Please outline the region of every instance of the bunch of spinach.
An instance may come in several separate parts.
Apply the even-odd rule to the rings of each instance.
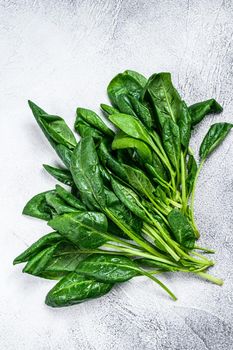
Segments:
[[[35,195],[25,206],[23,213],[46,221],[54,231],[45,235],[27,249],[14,260],[14,264],[27,263],[22,271],[43,278],[60,280],[46,297],[46,304],[55,307],[71,305],[104,295],[111,290],[115,283],[121,283],[138,276],[146,276],[159,285],[176,301],[175,295],[154,275],[168,271],[175,272],[179,271],[194,273],[220,286],[223,281],[210,275],[205,271],[215,263],[196,251],[213,252],[209,249],[200,247],[195,244],[199,234],[194,218],[194,194],[199,172],[208,156],[226,137],[233,125],[228,123],[218,123],[211,126],[200,147],[200,163],[199,167],[189,146],[192,130],[208,113],[219,113],[223,108],[213,99],[197,103],[188,107],[172,84],[170,73],[153,74],[149,79],[134,71],[127,70],[113,78],[108,86],[107,91],[112,105],[100,104],[104,114],[115,127],[115,131],[109,128],[95,112],[84,108],[78,108],[74,127],[81,139],[77,142],[72,131],[61,117],[48,114],[30,100],[29,105],[39,126],[64,164],[64,167],[55,168],[49,165],[44,165],[45,170],[57,180],[69,187],[67,189],[57,184],[54,189]]]

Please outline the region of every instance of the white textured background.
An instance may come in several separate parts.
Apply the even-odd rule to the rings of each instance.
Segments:
[[[217,249],[215,257],[217,263],[211,272],[226,281],[221,288],[188,275],[167,275],[163,278],[179,298],[178,302],[172,302],[149,280],[138,278],[115,288],[107,296],[81,305],[63,309],[53,309],[44,305],[44,297],[55,282],[35,278],[20,272],[23,266],[12,267],[12,259],[43,234],[50,231],[44,222],[21,216],[21,211],[26,201],[35,193],[52,188],[54,180],[42,170],[41,163],[56,164],[56,156],[34,121],[27,104],[28,97],[49,112],[63,116],[73,126],[75,109],[78,105],[97,110],[100,102],[106,102],[106,86],[112,76],[121,70],[134,69],[148,75],[154,72],[171,71],[176,85],[189,104],[213,96],[225,107],[221,115],[208,117],[196,130],[192,143],[196,151],[205,132],[213,121],[233,121],[233,20],[233,2],[229,0],[160,0],[156,1],[142,0],[74,1],[0,0],[0,121],[1,125],[0,148],[1,205],[0,262],[0,350],[45,350],[49,349],[112,350],[187,350],[229,350],[233,349],[233,284],[232,280],[233,258],[232,210],[233,196],[233,133],[207,162],[200,177],[196,197],[196,217],[202,236],[202,244]]]

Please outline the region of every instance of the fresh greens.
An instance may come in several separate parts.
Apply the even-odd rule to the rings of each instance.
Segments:
[[[30,100],[29,105],[38,124],[65,166],[59,167],[44,165],[45,170],[68,188],[56,185],[54,189],[37,194],[24,206],[23,213],[46,221],[55,231],[45,235],[29,247],[14,260],[14,264],[26,263],[23,272],[43,278],[59,280],[46,297],[46,304],[53,307],[59,307],[77,304],[103,295],[110,291],[114,284],[125,282],[134,277],[146,276],[160,286],[175,301],[175,295],[154,275],[165,271],[192,273],[219,285],[223,284],[222,280],[209,275],[206,270],[215,263],[195,250],[200,250],[206,253],[214,253],[209,249],[196,245],[196,240],[200,236],[194,217],[194,197],[198,176],[206,159],[225,138],[233,125],[228,123],[217,123],[212,125],[201,143],[198,162],[189,146],[193,127],[209,113],[219,113],[223,108],[213,99],[187,106],[173,85],[170,73],[153,74],[148,80],[138,72],[127,70],[114,77],[108,86],[107,91],[112,105],[101,104],[102,110],[116,129],[114,132],[94,111],[78,107],[74,128],[81,138],[78,143],[73,133],[61,117],[48,114]]]

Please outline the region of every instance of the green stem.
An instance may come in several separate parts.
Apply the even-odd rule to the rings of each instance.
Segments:
[[[169,288],[165,286],[162,282],[152,275],[146,271],[144,270],[139,269],[140,273],[145,276],[149,278],[155,282],[169,294],[174,301],[178,300],[177,299],[177,297],[173,294]]]
[[[183,205],[182,210],[185,214],[187,205],[186,192],[186,174],[185,161],[183,152],[181,150],[181,178],[182,194],[182,203]]]
[[[207,273],[203,272],[196,272],[197,275],[211,282],[220,286],[223,285],[223,280],[215,277]]]
[[[191,197],[191,203],[190,207],[191,213],[191,219],[194,226],[195,228],[196,226],[194,216],[194,206],[195,194],[195,190],[197,182],[198,177],[204,163],[205,159],[203,159],[200,164],[196,173],[193,186]],[[199,238],[200,234],[199,236],[198,230],[197,232],[194,233],[196,233],[196,237]]]
[[[214,252],[216,251],[208,248],[202,247],[195,245],[194,248],[195,249],[203,251],[206,253],[212,254],[216,253]]]
[[[123,224],[114,216],[108,208],[104,208],[104,211],[111,220],[120,228],[121,228],[124,233],[125,233],[134,241],[140,246],[152,254],[156,254],[156,252],[151,245],[137,236]]]

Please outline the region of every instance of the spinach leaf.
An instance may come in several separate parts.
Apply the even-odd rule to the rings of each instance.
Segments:
[[[107,141],[108,140],[102,140],[97,150],[100,161],[104,167],[105,167],[115,174],[120,178],[124,179],[126,178],[126,174],[125,170],[121,164],[116,160],[110,152],[109,147],[110,149],[110,146]]]
[[[118,106],[118,102],[119,96],[123,95],[127,95],[129,94],[134,96],[138,99],[140,98],[141,90],[142,92],[142,88],[141,81],[139,84],[138,79],[136,79],[128,74],[121,73],[114,77],[109,84],[107,88],[107,92],[110,100],[113,105],[117,107]]]
[[[56,168],[49,165],[43,164],[44,169],[52,176],[58,180],[59,181],[69,186],[73,186],[74,182],[73,181],[72,176],[69,170],[60,168]]]
[[[127,70],[122,73],[126,76],[130,76],[131,77],[139,83],[137,84],[140,84],[142,88],[146,85],[147,81],[147,79],[141,74],[135,71],[131,70]]]
[[[120,113],[118,114],[114,114],[109,117],[110,121],[126,134],[132,137],[143,141],[149,144],[151,144],[151,138],[147,130],[141,122],[133,117],[134,116]]]
[[[68,213],[77,211],[77,209],[69,206],[55,193],[57,192],[50,192],[45,195],[45,196],[47,204],[53,208],[56,212],[58,214]]]
[[[51,219],[52,215],[51,214],[51,210],[47,203],[46,198],[46,194],[50,193],[54,193],[54,191],[47,191],[36,195],[31,199],[28,201],[23,210],[23,214],[26,215],[38,218],[44,220],[48,221],[47,220]]]
[[[136,115],[141,121],[148,129],[151,129],[152,125],[152,117],[150,111],[146,106],[133,96],[129,95],[128,98]]]
[[[64,200],[64,201],[77,210],[81,211],[85,211],[86,209],[82,202],[71,193],[69,192],[61,186],[60,185],[56,185],[56,190],[55,190],[58,196]]]
[[[96,280],[109,283],[122,282],[126,281],[138,275],[139,269],[137,264],[129,258],[124,256],[116,255],[93,254],[82,261],[81,261],[76,270],[80,274],[84,275],[84,276],[96,279]]]
[[[148,163],[152,163],[152,153],[150,149],[147,144],[140,140],[130,137],[126,134],[122,132],[119,132],[115,137],[112,144],[112,148],[113,150],[118,149],[132,148],[136,149],[139,155],[144,162]]]
[[[142,221],[136,216],[122,203],[120,201],[114,192],[111,191],[105,188],[106,206],[108,210],[114,217],[120,225],[125,227],[129,230],[133,231],[136,235],[140,235],[142,227]],[[114,230],[115,233],[121,237],[126,238],[128,238],[128,236],[122,232],[116,231]]]
[[[51,247],[46,248],[30,259],[27,263],[23,270],[23,272],[37,276],[40,276],[41,273],[45,268],[51,258],[52,258],[53,254],[57,247],[56,245],[49,246]]]
[[[111,106],[105,104],[101,104],[100,106],[101,108],[105,113],[105,114],[109,115],[117,113],[119,113],[119,110]]]
[[[94,112],[90,110],[83,108],[77,108],[77,111],[75,124],[75,128],[79,133],[79,129],[78,126],[79,122],[83,122],[90,126],[94,130],[96,130],[100,132],[100,134],[103,134],[110,137],[114,137],[114,132],[110,129],[109,129],[98,115]],[[83,135],[79,134],[83,137],[87,136],[89,135]]]
[[[218,113],[222,112],[223,109],[221,105],[214,99],[210,99],[208,100],[191,105],[188,109],[189,109],[190,117],[191,115],[192,126],[194,126],[200,122],[206,115],[213,113]]]
[[[193,155],[189,155],[189,157],[187,165],[188,174],[186,180],[186,187],[188,196],[190,195],[193,189],[195,179],[197,171],[197,164]]]
[[[178,121],[182,108],[182,102],[180,97],[177,91],[174,87],[171,80],[171,73],[160,73],[158,74],[153,74],[148,80],[147,84],[145,88],[145,93],[144,100],[146,95],[148,95],[150,100],[153,107],[156,112],[161,127],[163,127],[164,123],[167,119],[171,119],[174,122]]]
[[[171,162],[173,166],[177,169],[179,169],[180,151],[180,135],[179,128],[175,122],[171,119],[167,118],[163,123],[162,134],[163,145],[167,155]]]
[[[77,245],[81,248],[88,248],[93,249],[98,247],[102,245],[109,240],[106,236],[108,225],[107,219],[104,214],[95,212],[77,212],[57,216],[48,222],[49,226],[56,230],[73,243]]]
[[[125,206],[134,214],[143,220],[147,221],[147,217],[143,209],[142,210],[142,205],[140,205],[140,199],[138,195],[131,189],[125,186],[118,181],[112,177],[111,181],[113,189],[116,195]]]
[[[122,113],[134,116],[136,119],[137,117],[137,116],[133,109],[133,108],[129,99],[129,96],[125,94],[122,94],[117,97],[117,106],[119,110],[120,113]]]
[[[216,123],[211,126],[204,138],[200,147],[199,153],[200,157],[202,160],[206,159],[215,148],[223,141],[230,131],[233,126],[233,124],[227,123]]]
[[[147,196],[149,193],[149,197],[153,195],[154,187],[147,176],[146,176],[144,172],[139,169],[126,165],[124,165],[124,169],[126,170],[127,176],[127,182],[140,193]]]
[[[61,241],[62,237],[59,233],[55,232],[52,232],[42,237],[28,248],[25,251],[15,258],[13,263],[14,265],[28,261],[29,259],[33,257],[43,249],[55,244]]]
[[[60,307],[72,305],[83,302],[87,300],[99,297],[109,292],[112,287],[112,284],[99,282],[94,279],[87,279],[86,277],[78,275],[75,271],[66,276],[56,284],[54,288],[47,294],[45,302],[48,305],[54,307]]]
[[[72,152],[72,150],[71,150],[65,146],[61,144],[59,144],[55,146],[55,148],[56,152],[60,158],[63,162],[65,166],[69,169],[70,167]]]
[[[168,215],[168,221],[175,238],[177,242],[181,244],[183,246],[188,249],[193,249],[195,241],[195,237],[196,237],[193,229],[189,221],[185,215],[180,211],[177,209],[173,209]]]
[[[182,145],[186,148],[188,148],[191,135],[191,116],[190,116],[188,108],[185,102],[183,100],[182,102],[182,111],[179,118],[178,123],[179,128],[180,132],[180,141]]]
[[[99,166],[99,162],[95,148],[95,145],[92,138],[86,137],[81,140],[73,152],[70,169],[74,180],[77,187],[79,189],[82,200],[85,205],[92,210],[100,207],[98,206],[105,207],[105,199],[103,181],[100,173]]]

